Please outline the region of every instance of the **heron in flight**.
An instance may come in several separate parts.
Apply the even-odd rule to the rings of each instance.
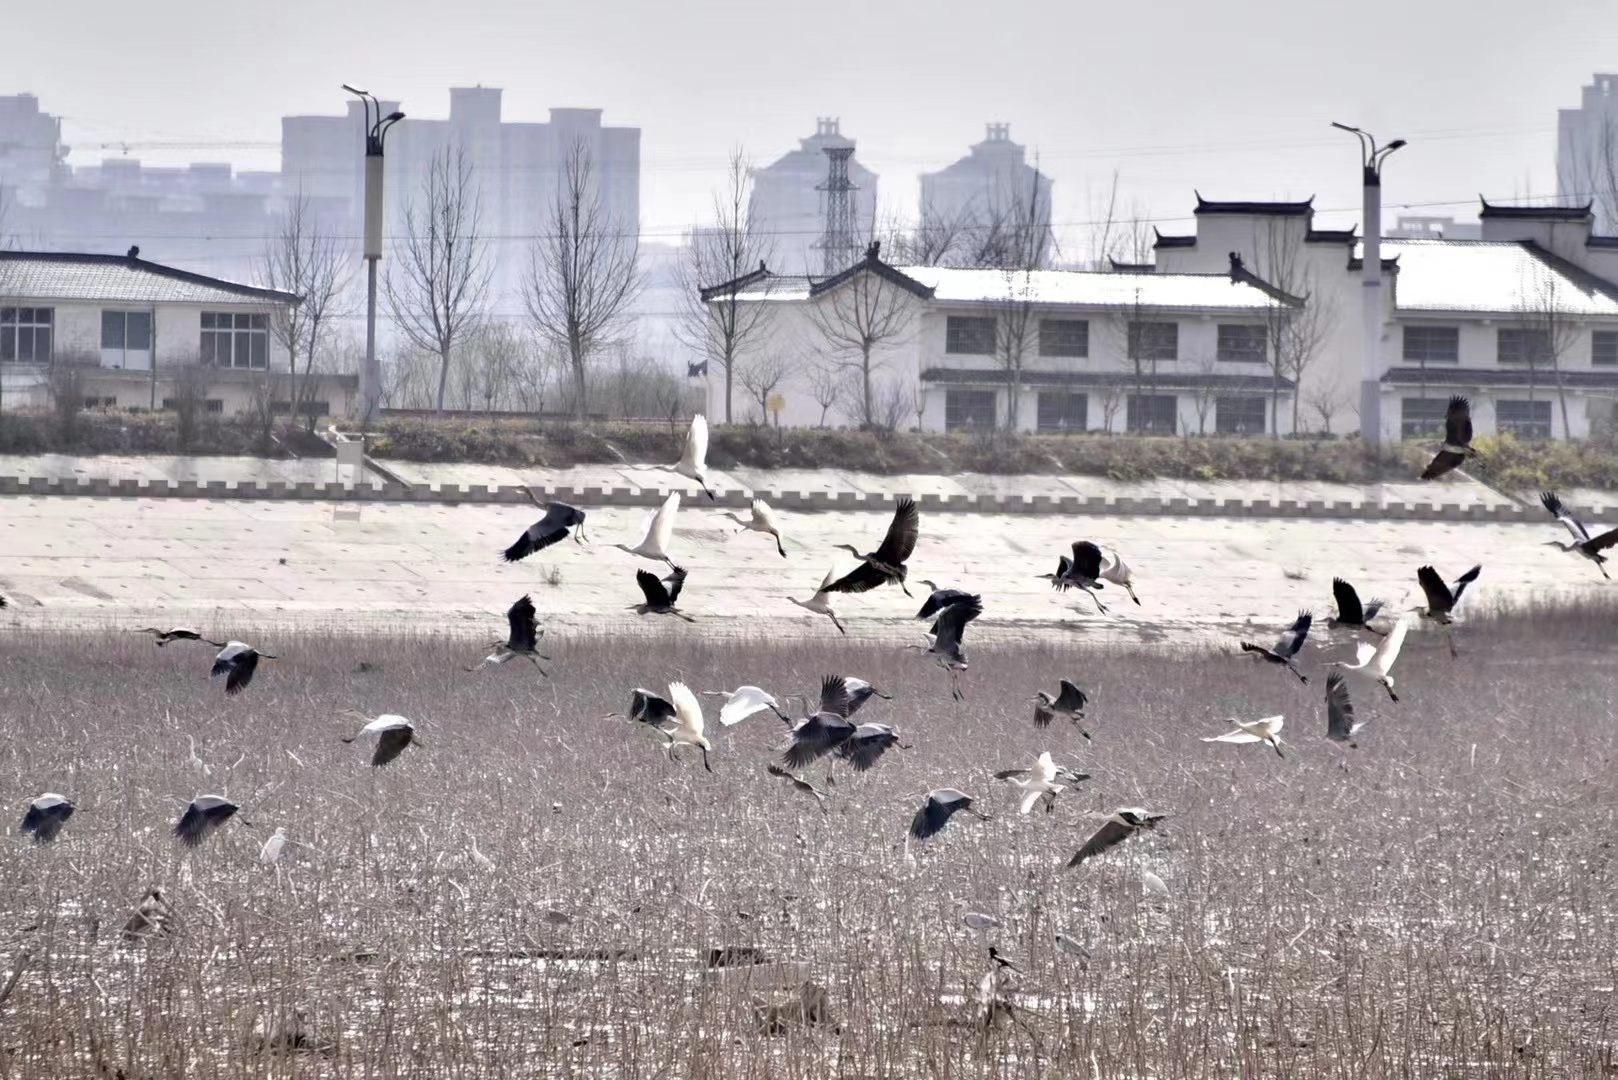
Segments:
[[[822,586],[824,592],[862,593],[891,582],[898,584],[907,596],[911,595],[905,583],[907,572],[906,563],[913,553],[919,537],[919,512],[912,498],[902,497],[897,504],[886,535],[874,553],[861,553],[855,545],[841,544],[832,546],[850,552],[860,561],[859,565],[840,578]]]

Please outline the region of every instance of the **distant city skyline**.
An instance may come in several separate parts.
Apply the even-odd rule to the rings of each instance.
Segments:
[[[447,115],[449,85],[503,87],[509,114],[542,117],[550,107],[589,106],[642,131],[642,239],[666,244],[703,218],[735,147],[762,166],[793,148],[820,116],[838,117],[865,165],[881,176],[882,214],[915,216],[918,175],[945,167],[981,138],[986,122],[1004,122],[1056,185],[1052,219],[1065,256],[1080,244],[1117,170],[1121,206],[1172,229],[1187,222],[1194,188],[1210,198],[1315,198],[1324,227],[1358,222],[1356,147],[1327,124],[1339,119],[1412,142],[1386,172],[1389,221],[1401,210],[1472,218],[1480,191],[1495,200],[1555,197],[1557,109],[1573,106],[1592,73],[1618,68],[1618,33],[1606,4],[1581,0],[1536,10],[1530,19],[1502,3],[1408,5],[1376,0],[1345,13],[1269,0],[1178,10],[1166,21],[1148,5],[1080,11],[1013,1],[972,22],[968,6],[860,5],[838,0],[786,22],[733,2],[678,6],[627,3],[508,12],[480,0],[459,4],[455,23],[419,0],[342,7],[287,0],[268,28],[261,13],[183,0],[154,0],[146,5],[26,6],[7,15],[15,39],[73,44],[12,51],[0,76],[0,94],[31,92],[63,122],[75,166],[129,153],[152,165],[225,160],[243,169],[277,168],[281,116],[340,111],[342,81],[356,82],[428,118]]]

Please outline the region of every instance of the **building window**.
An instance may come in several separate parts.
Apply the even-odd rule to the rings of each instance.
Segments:
[[[118,402],[116,396],[85,396],[82,401],[85,409],[110,409],[118,407]]]
[[[1039,327],[1039,356],[1087,358],[1089,347],[1089,324],[1087,320],[1077,319],[1041,319]]]
[[[1408,325],[1403,328],[1403,360],[1408,363],[1424,364],[1429,363],[1452,364],[1458,363],[1458,327],[1442,326]]]
[[[1618,331],[1606,330],[1592,331],[1591,366],[1618,366]]]
[[[1178,358],[1178,324],[1171,322],[1130,322],[1127,334],[1128,358],[1132,360],[1157,361],[1172,361]]]
[[[1401,403],[1401,437],[1407,439],[1443,436],[1448,405],[1448,398],[1404,398]]]
[[[318,418],[330,415],[330,406],[328,401],[307,401],[302,404],[300,411],[305,417]],[[293,411],[290,401],[274,401],[272,405],[272,412],[276,414],[289,414]]]
[[[1219,325],[1217,331],[1217,344],[1216,357],[1219,362],[1266,363],[1268,354],[1266,328],[1262,326],[1234,325]]]
[[[1221,396],[1216,397],[1215,410],[1216,430],[1217,434],[1238,435],[1262,435],[1267,429],[1266,399],[1261,395]]]
[[[218,313],[202,312],[201,320],[200,362],[224,368],[268,369],[268,337],[266,317],[262,314],[242,313]]]
[[[54,308],[42,308],[0,307],[0,361],[23,363],[48,363],[52,356]]]
[[[995,352],[996,320],[992,317],[948,316],[947,320],[945,352],[955,354],[991,355]]]
[[[1548,333],[1542,329],[1501,327],[1497,332],[1497,363],[1502,366],[1535,366],[1548,365],[1553,358]]]
[[[1037,430],[1041,432],[1081,432],[1086,430],[1088,425],[1088,398],[1085,393],[1055,392],[1042,392],[1038,393],[1037,418]]]
[[[149,353],[151,345],[151,313],[143,311],[103,311],[101,318],[101,336],[102,366],[120,368],[132,366],[128,361],[134,359],[135,365],[143,369],[149,367]],[[132,359],[126,355],[133,352],[144,354]]]
[[[1130,432],[1141,432],[1155,434],[1172,434],[1176,433],[1177,413],[1177,397],[1173,395],[1132,395],[1127,400],[1126,428]]]
[[[996,422],[997,393],[992,390],[947,390],[945,397],[945,431],[963,429],[992,430]]]
[[[202,403],[204,413],[223,414],[223,399],[205,399]],[[180,405],[177,398],[163,398],[161,408],[165,411],[176,411]]]
[[[1552,406],[1549,400],[1496,400],[1496,433],[1510,433],[1524,439],[1550,439],[1552,434]]]

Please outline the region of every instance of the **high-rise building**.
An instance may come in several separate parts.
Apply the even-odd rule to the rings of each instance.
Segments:
[[[749,218],[751,226],[770,238],[771,256],[768,261],[772,269],[790,273],[821,273],[823,265],[823,240],[826,234],[827,184],[832,162],[826,151],[831,148],[854,150],[855,141],[842,135],[838,118],[819,118],[815,135],[800,140],[800,146],[767,165],[753,169]],[[847,193],[853,216],[854,249],[862,250],[874,231],[878,176],[851,156],[847,162],[847,174],[851,189]]]
[[[1051,179],[1027,162],[1025,147],[1011,140],[1009,124],[988,123],[985,140],[971,147],[968,155],[938,171],[920,175],[920,225],[941,243],[947,243],[951,250],[938,254],[938,261],[996,265],[1008,260],[1021,261],[1019,254],[1005,250],[1009,237],[1028,235],[1024,230],[1032,226],[1040,262],[1050,252]]]
[[[1592,203],[1597,233],[1618,233],[1618,74],[1598,74],[1581,91],[1581,106],[1575,109],[1560,109],[1558,115],[1557,176],[1558,190],[1563,202],[1570,205]]]

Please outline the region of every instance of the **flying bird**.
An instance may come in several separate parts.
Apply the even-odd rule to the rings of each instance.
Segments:
[[[731,726],[750,716],[767,709],[771,710],[783,719],[788,719],[781,711],[777,699],[757,686],[743,685],[732,691],[717,691],[703,692],[703,696],[716,696],[725,698],[727,702],[720,708],[719,719],[722,725]]]
[[[705,771],[712,772],[709,757],[712,746],[704,734],[705,722],[700,703],[695,694],[682,682],[671,682],[669,686],[669,698],[674,710],[674,719],[655,728],[668,740],[665,749],[672,761],[676,745],[690,745],[700,748]]]
[[[1111,549],[1103,549],[1103,561],[1100,574],[1101,579],[1124,588],[1132,601],[1139,607],[1140,602],[1133,588],[1133,579],[1131,570],[1116,551]]]
[[[1446,414],[1444,443],[1430,463],[1419,476],[1423,480],[1435,479],[1459,467],[1478,453],[1471,445],[1473,430],[1468,399],[1462,396],[1451,396]]]
[[[747,519],[732,511],[726,511],[725,515],[742,526],[741,531],[754,531],[769,535],[775,540],[778,552],[782,557],[786,557],[780,530],[773,511],[763,499],[754,498],[750,505],[750,515]]]
[[[1236,719],[1229,721],[1236,729],[1220,736],[1204,737],[1201,741],[1239,744],[1262,743],[1271,746],[1280,757],[1284,758],[1279,735],[1284,723],[1283,716],[1269,716],[1256,721],[1247,721]]]
[[[1296,658],[1306,640],[1312,621],[1312,612],[1301,611],[1292,626],[1282,633],[1273,647],[1267,648],[1248,641],[1241,641],[1241,651],[1255,654],[1263,661],[1281,666],[1290,671],[1306,684],[1309,680],[1296,666]]]
[[[856,772],[863,772],[872,768],[884,752],[891,747],[902,749],[910,748],[899,742],[899,731],[891,725],[879,723],[864,723],[856,726],[852,735],[838,744],[835,750],[836,756],[849,762]]]
[[[827,797],[826,793],[798,775],[775,763],[771,762],[766,765],[766,771],[771,775],[788,780],[795,791],[814,799],[822,814],[829,813],[824,803]]]
[[[213,795],[200,795],[193,799],[173,828],[173,835],[185,845],[192,848],[198,847],[206,837],[216,831],[239,810],[239,806],[225,797]],[[252,824],[243,819],[242,824]]]
[[[1375,646],[1365,642],[1358,643],[1356,663],[1351,664],[1344,662],[1332,662],[1327,666],[1340,667],[1345,671],[1359,674],[1382,686],[1393,702],[1398,703],[1399,699],[1394,689],[1394,681],[1391,676],[1391,669],[1399,654],[1410,625],[1410,616],[1406,615],[1397,621],[1382,642]]]
[[[1072,868],[1091,858],[1101,854],[1141,831],[1153,830],[1169,815],[1154,813],[1142,808],[1123,807],[1117,809],[1105,818],[1099,829],[1092,835],[1065,866]]]
[[[884,692],[867,681],[854,676],[840,676],[844,692],[848,695],[849,701],[847,716],[852,716],[874,696],[886,700],[892,700],[892,695]]]
[[[962,917],[962,922],[970,929],[977,931],[985,931],[1001,927],[1001,920],[985,913],[970,911],[965,911]]]
[[[553,502],[543,507],[545,512],[542,518],[528,527],[502,554],[506,562],[517,562],[568,537],[570,529],[574,529],[574,541],[581,544],[585,538],[584,534],[585,512],[565,503]]]
[[[677,474],[696,481],[712,501],[716,497],[707,482],[706,457],[709,439],[708,425],[705,416],[699,413],[692,417],[681,459],[673,469]]]
[[[680,506],[681,494],[677,491],[669,493],[662,505],[648,520],[643,537],[637,545],[631,547],[620,543],[612,546],[635,555],[667,563],[672,569],[673,565],[667,551],[673,535],[673,523]]]
[[[1048,813],[1053,811],[1056,796],[1073,784],[1089,778],[1088,774],[1079,774],[1068,768],[1056,765],[1047,750],[1040,754],[1031,768],[1002,770],[994,774],[994,779],[1010,782],[1023,790],[1018,812],[1026,817],[1042,800]]]
[[[1085,719],[1084,711],[1087,705],[1087,695],[1071,681],[1062,678],[1059,682],[1059,692],[1055,697],[1044,691],[1036,691],[1034,721],[1036,727],[1047,728],[1057,716],[1062,716],[1080,728],[1080,734],[1088,741],[1092,736],[1082,727]]]
[[[225,676],[225,694],[233,696],[245,689],[253,679],[260,659],[278,659],[276,655],[264,653],[242,642],[232,640],[227,643],[216,656],[211,671],[211,677]]]
[[[1566,527],[1573,538],[1571,542],[1552,540],[1545,542],[1545,546],[1554,546],[1566,552],[1575,552],[1592,561],[1604,576],[1610,580],[1610,576],[1604,565],[1609,559],[1602,552],[1618,544],[1618,527],[1592,537],[1585,525],[1565,509],[1556,493],[1552,491],[1546,491],[1541,494],[1541,501],[1546,510]]]
[[[226,644],[205,638],[196,630],[184,627],[175,627],[167,630],[151,627],[137,629],[135,632],[153,635],[155,645],[160,647],[174,641],[197,641],[211,645],[216,648],[223,648]]]
[[[1099,613],[1106,614],[1107,609],[1095,593],[1105,586],[1102,582],[1103,556],[1101,549],[1091,541],[1077,541],[1072,546],[1072,556],[1060,556],[1057,572],[1035,576],[1050,581],[1055,590],[1064,591],[1073,588],[1079,588],[1091,595]]]
[[[1338,614],[1327,620],[1328,628],[1347,627],[1351,629],[1364,629],[1376,634],[1385,633],[1370,625],[1385,603],[1379,599],[1372,599],[1362,604],[1360,597],[1352,584],[1340,577],[1333,577],[1333,592]]]
[[[985,821],[990,820],[989,816],[975,809],[972,797],[956,789],[944,788],[928,792],[924,802],[911,821],[909,836],[917,840],[925,840],[937,834],[956,812],[963,810]]]
[[[31,834],[34,842],[42,844],[53,842],[74,812],[76,807],[69,799],[57,793],[47,792],[31,801],[18,829],[22,834]]]
[[[951,674],[952,695],[956,701],[965,700],[958,682],[960,672],[967,670],[968,662],[962,647],[962,636],[967,625],[982,613],[981,603],[975,596],[966,601],[948,606],[942,611],[933,624],[932,632],[927,635],[929,643],[924,652],[936,657],[937,663]],[[920,645],[910,645],[906,648],[922,649]]]
[[[861,553],[854,545],[838,544],[833,547],[851,552],[861,561],[858,566],[840,578],[822,586],[822,592],[862,593],[890,582],[899,584],[907,596],[911,596],[905,583],[907,572],[906,562],[911,557],[919,537],[919,512],[913,500],[907,496],[899,499],[886,535],[874,553]]]
[[[687,571],[671,563],[672,574],[662,579],[644,569],[636,570],[636,581],[644,597],[643,603],[628,605],[639,615],[653,614],[673,615],[688,622],[696,621],[693,617],[679,610],[676,605],[687,576]]]
[[[505,643],[496,643],[494,651],[480,662],[467,670],[476,671],[484,667],[503,664],[517,657],[524,657],[530,660],[542,676],[549,677],[540,666],[540,660],[551,660],[538,652],[538,644],[544,633],[538,624],[537,612],[530,595],[526,594],[511,605],[507,613],[509,631]]]
[[[1418,581],[1427,601],[1425,608],[1418,606],[1415,610],[1423,617],[1445,628],[1448,647],[1452,658],[1458,656],[1452,633],[1453,615],[1467,586],[1477,580],[1481,571],[1481,565],[1473,567],[1455,581],[1453,589],[1447,586],[1432,566],[1419,567],[1417,574]]]
[[[416,738],[414,725],[407,718],[394,714],[383,714],[373,718],[347,711],[342,714],[366,721],[361,729],[353,735],[342,737],[341,741],[349,745],[363,736],[376,735],[377,743],[370,762],[373,767],[385,766],[396,759],[412,744],[420,745]]]
[[[1351,700],[1347,681],[1341,673],[1334,671],[1328,674],[1326,682],[1327,736],[1331,741],[1347,743],[1351,747],[1355,746],[1353,738],[1366,722],[1355,720],[1355,710]]]
[[[974,600],[981,601],[981,596],[952,588],[941,588],[933,581],[923,580],[919,582],[930,590],[930,596],[914,617],[919,620],[934,618],[947,608],[956,604],[969,602]]]
[[[4,609],[9,605],[6,599],[3,595],[0,595],[0,609]]]
[[[789,745],[783,755],[783,762],[789,768],[801,770],[854,736],[857,727],[840,713],[822,710],[815,713],[792,728]]]
[[[795,605],[814,613],[826,615],[840,632],[846,635],[846,630],[838,618],[831,601],[830,586],[839,578],[835,566],[824,578],[820,587],[807,602],[791,597],[786,598]]]
[[[669,699],[643,688],[637,688],[632,691],[629,713],[609,713],[603,719],[615,718],[628,720],[636,724],[642,724],[657,730],[674,723],[677,717],[674,705]]]

